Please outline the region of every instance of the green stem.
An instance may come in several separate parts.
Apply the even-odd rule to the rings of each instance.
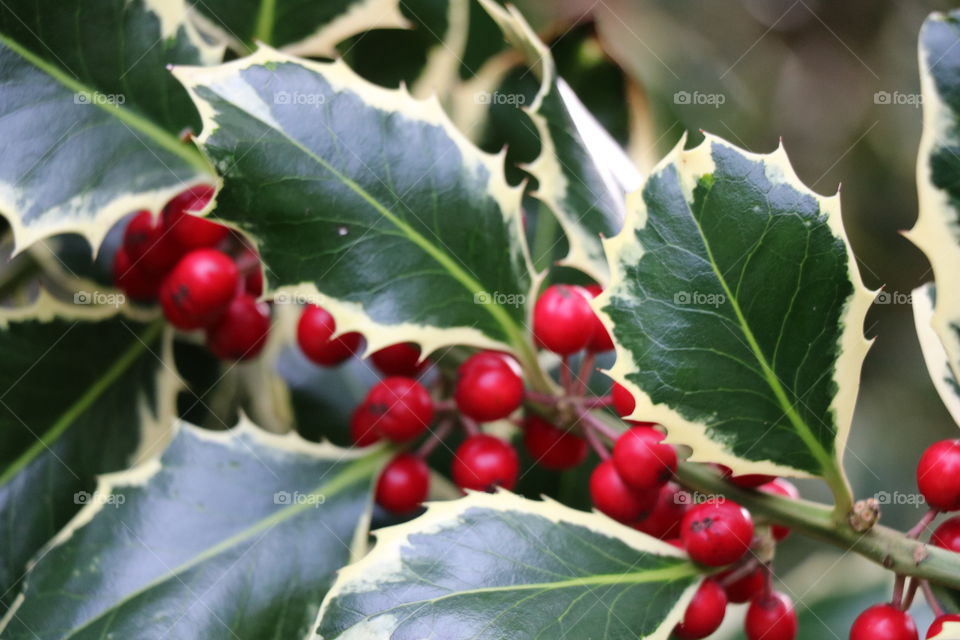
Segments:
[[[894,572],[927,580],[955,589],[960,589],[960,554],[952,553],[909,538],[906,534],[877,524],[865,533],[857,532],[845,522],[838,522],[834,510],[827,506],[803,500],[793,500],[765,493],[740,488],[727,482],[717,473],[707,466],[693,463],[681,463],[677,473],[679,481],[690,489],[704,493],[724,495],[752,511],[806,536],[832,544],[846,551],[853,551]]]
[[[550,266],[557,235],[558,225],[556,218],[547,210],[546,206],[541,203],[538,208],[535,231],[531,249],[531,257],[536,271],[542,271]]]

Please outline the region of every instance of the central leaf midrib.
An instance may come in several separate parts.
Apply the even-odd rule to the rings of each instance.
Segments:
[[[796,412],[776,374],[768,362],[741,309],[737,298],[724,277],[715,259],[707,236],[691,206],[690,216],[702,240],[710,266],[731,304],[742,332],[754,357],[760,365],[766,382],[773,392],[780,406],[810,451],[821,465],[821,470],[828,475],[833,466],[832,458],[813,433],[806,421]],[[707,198],[712,190],[712,186],[707,189],[701,209],[705,206]]]
[[[312,159],[324,169],[328,171],[375,209],[415,244],[422,249],[442,266],[474,296],[487,293],[485,288],[446,254],[435,246],[372,195],[363,187],[328,163],[321,157],[292,137],[284,130],[276,127],[254,114],[245,110],[246,114],[266,127],[278,133],[292,145]],[[513,346],[519,349],[523,347],[522,331],[500,304],[493,302],[482,306],[487,310],[504,330]]]
[[[200,173],[211,174],[211,170],[201,154],[192,147],[145,117],[126,107],[104,100],[92,100],[90,104],[103,110],[146,135],[159,145],[185,161]],[[66,88],[78,94],[96,95],[101,92],[71,77],[60,69],[7,36],[0,34],[0,43],[8,47],[18,55]]]
[[[116,615],[123,606],[137,597],[242,543],[258,533],[269,529],[307,510],[316,508],[316,502],[309,497],[323,497],[327,499],[368,476],[385,460],[389,450],[384,449],[367,455],[354,461],[345,469],[336,474],[333,479],[310,492],[304,500],[272,513],[195,556],[186,562],[173,568],[136,590],[128,594],[79,626],[71,630],[64,640],[71,638],[88,628],[108,614]]]

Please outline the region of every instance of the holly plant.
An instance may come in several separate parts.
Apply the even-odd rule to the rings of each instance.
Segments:
[[[908,640],[920,637],[909,606],[923,597],[936,617],[925,638],[960,639],[960,515],[960,438],[931,443],[916,465],[916,483],[929,511],[906,533],[882,525],[879,502],[854,494],[843,465],[865,355],[864,319],[876,293],[865,288],[844,229],[839,195],[821,196],[800,182],[783,149],[754,154],[707,132],[685,138],[643,175],[560,76],[558,61],[518,11],[487,0],[227,3],[177,0],[7,0],[0,10],[0,203],[13,256],[4,271],[0,317],[0,638],[473,639],[692,639],[709,637],[734,616],[749,640],[791,640],[798,636],[798,609],[774,577],[776,551],[800,537],[855,553],[889,571],[892,596],[849,621],[851,640]],[[930,259],[935,280],[913,295],[917,330],[935,387],[960,422],[960,289],[950,282],[960,270],[960,13],[930,16],[919,35],[924,128],[918,164],[919,218],[908,236]],[[794,479],[818,480],[833,498],[826,505],[800,497]],[[465,57],[483,64],[471,75],[460,67]]]

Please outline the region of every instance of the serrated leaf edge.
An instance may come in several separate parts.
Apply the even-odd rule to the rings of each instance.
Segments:
[[[849,279],[855,289],[843,312],[844,323],[839,344],[840,350],[833,377],[838,390],[830,405],[836,419],[835,470],[842,475],[842,455],[846,447],[859,388],[860,374],[864,359],[872,343],[863,334],[865,317],[877,293],[864,285],[842,221],[839,192],[832,196],[822,196],[809,189],[796,174],[781,143],[771,154],[761,154],[745,151],[706,132],[704,142],[685,151],[686,135],[682,138],[669,154],[652,170],[650,177],[657,175],[668,166],[675,165],[688,190],[692,191],[696,177],[713,171],[712,149],[715,144],[730,148],[756,162],[763,162],[767,173],[776,172],[776,178],[818,201],[835,237],[843,240],[846,249]],[[761,474],[797,477],[812,477],[812,473],[768,461],[752,461],[739,457],[709,436],[707,424],[689,421],[668,406],[654,403],[650,397],[625,376],[637,369],[631,353],[619,345],[612,330],[612,321],[603,309],[610,303],[611,295],[627,277],[620,266],[622,256],[629,256],[629,262],[635,262],[644,253],[634,237],[635,229],[644,225],[646,221],[641,188],[628,196],[627,218],[620,234],[603,242],[611,269],[611,284],[591,304],[614,339],[617,357],[614,366],[604,373],[630,390],[636,400],[636,409],[630,418],[660,423],[668,429],[667,442],[692,448],[691,461],[719,463],[730,467],[734,474]]]
[[[925,364],[934,386],[955,422],[960,426],[960,386],[950,387],[958,384],[951,367],[943,343],[933,329],[934,302],[936,289],[934,283],[927,283],[912,291],[912,303],[915,326]]]

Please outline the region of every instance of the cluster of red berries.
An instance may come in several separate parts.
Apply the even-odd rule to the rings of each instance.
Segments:
[[[218,357],[227,360],[242,360],[256,356],[264,346],[270,325],[270,307],[258,299],[264,288],[258,253],[225,226],[191,214],[204,209],[215,191],[211,185],[200,185],[180,193],[166,204],[158,217],[145,209],[134,214],[125,227],[122,244],[115,254],[113,269],[114,283],[132,299],[141,302],[159,301],[168,322],[181,330],[204,329],[209,350]]]

